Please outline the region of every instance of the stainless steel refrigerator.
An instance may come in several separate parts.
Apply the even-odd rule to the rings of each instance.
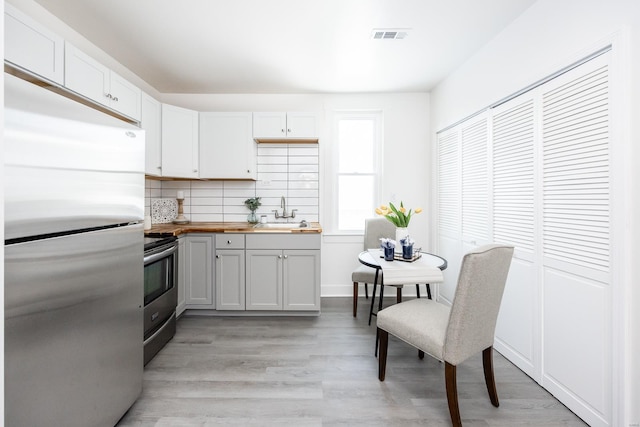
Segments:
[[[143,362],[143,236],[144,194],[144,132],[133,126],[18,78],[5,73],[4,187],[5,201],[5,426],[114,426],[141,393]]]

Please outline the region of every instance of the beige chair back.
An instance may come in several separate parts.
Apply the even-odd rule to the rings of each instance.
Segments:
[[[396,226],[384,217],[376,217],[374,218],[365,219],[364,250],[380,247],[380,238],[388,238],[395,239]]]
[[[473,355],[493,345],[496,323],[500,305],[513,253],[513,246],[491,244],[479,247],[468,253],[463,258],[457,287],[452,306],[445,339],[443,357],[445,361],[453,365],[457,365]]]

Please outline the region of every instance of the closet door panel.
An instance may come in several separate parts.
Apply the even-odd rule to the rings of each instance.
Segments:
[[[477,246],[489,243],[490,239],[489,226],[489,203],[490,197],[488,151],[488,124],[487,115],[483,113],[480,117],[472,119],[469,123],[463,124],[461,128],[462,166],[462,187],[461,209],[462,239],[467,245],[466,251]]]
[[[551,268],[545,268],[544,277],[544,356],[544,375],[542,385],[591,425],[609,425],[604,421],[611,418],[611,366],[610,347],[604,344],[610,342],[609,332],[612,328],[608,308],[610,303],[608,287],[602,283]]]
[[[543,282],[543,340],[544,356],[543,385],[551,391],[572,410],[592,425],[609,425],[607,420],[611,420],[612,394],[611,378],[612,354],[610,267],[611,239],[610,227],[611,181],[609,138],[609,55],[605,54],[557,78],[545,85],[542,95],[542,261],[544,273]]]
[[[496,349],[529,375],[540,381],[539,315],[540,295],[538,285],[539,281],[535,261],[536,214],[535,203],[535,102],[533,93],[526,93],[494,109],[492,117],[492,134],[493,242],[514,245],[514,256],[504,293],[496,329]]]
[[[437,135],[437,142],[438,162],[437,169],[438,189],[437,196],[438,238],[437,253],[448,260],[448,268],[443,272],[444,282],[439,285],[437,294],[440,301],[451,304],[455,292],[459,270],[459,261],[462,257],[461,232],[461,178],[460,155],[460,130],[457,126]]]

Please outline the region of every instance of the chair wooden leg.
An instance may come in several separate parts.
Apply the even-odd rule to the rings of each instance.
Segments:
[[[493,367],[492,346],[491,346],[483,350],[483,363],[485,380],[487,388],[490,398],[491,402],[495,407],[499,407],[499,403],[495,381]]]
[[[354,282],[353,285],[353,317],[356,317],[357,311],[358,288],[358,282]]]
[[[377,328],[379,339],[379,380],[384,382],[385,377],[388,342],[388,332],[379,328]]]
[[[458,400],[456,376],[456,366],[445,361],[445,377],[447,398],[450,415],[453,427],[461,427],[462,425],[459,409]]]
[[[396,297],[397,303],[401,303],[402,301],[402,289],[401,287],[397,287],[396,290]]]

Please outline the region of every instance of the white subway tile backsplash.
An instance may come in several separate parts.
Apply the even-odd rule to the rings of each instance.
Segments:
[[[222,221],[233,222],[245,222],[249,211],[244,204],[244,200],[251,197],[261,197],[262,204],[257,211],[257,215],[267,215],[269,221],[275,221],[273,210],[281,211],[281,196],[286,198],[287,212],[297,208],[295,222],[304,219],[311,222],[319,222],[319,146],[315,144],[306,145],[292,144],[258,144],[257,173],[257,181],[201,181],[197,180],[163,181],[147,179],[145,183],[145,214],[149,213],[152,199],[167,198],[175,198],[178,190],[184,191],[184,214],[193,221],[216,222]]]
[[[286,173],[288,170],[288,165],[286,164],[259,164],[257,167],[258,174],[265,173]]]
[[[276,164],[279,165],[286,165],[288,162],[288,157],[286,156],[259,156],[258,161],[257,163],[259,168],[262,165]]]
[[[310,172],[317,173],[319,169],[318,165],[304,164],[289,164],[288,166],[288,170],[290,177],[292,173],[308,173]]]
[[[289,190],[300,189],[318,189],[319,185],[318,181],[290,181],[289,184]]]
[[[204,214],[191,214],[190,219],[194,222],[220,222],[224,221],[224,217],[222,213],[217,214],[213,213],[208,213]]]
[[[222,199],[224,195],[222,188],[193,188],[191,191],[191,198],[195,199],[198,198],[218,198]]]
[[[304,145],[290,146],[288,152],[288,156],[318,156],[319,149],[319,145],[313,144],[315,145]]]

